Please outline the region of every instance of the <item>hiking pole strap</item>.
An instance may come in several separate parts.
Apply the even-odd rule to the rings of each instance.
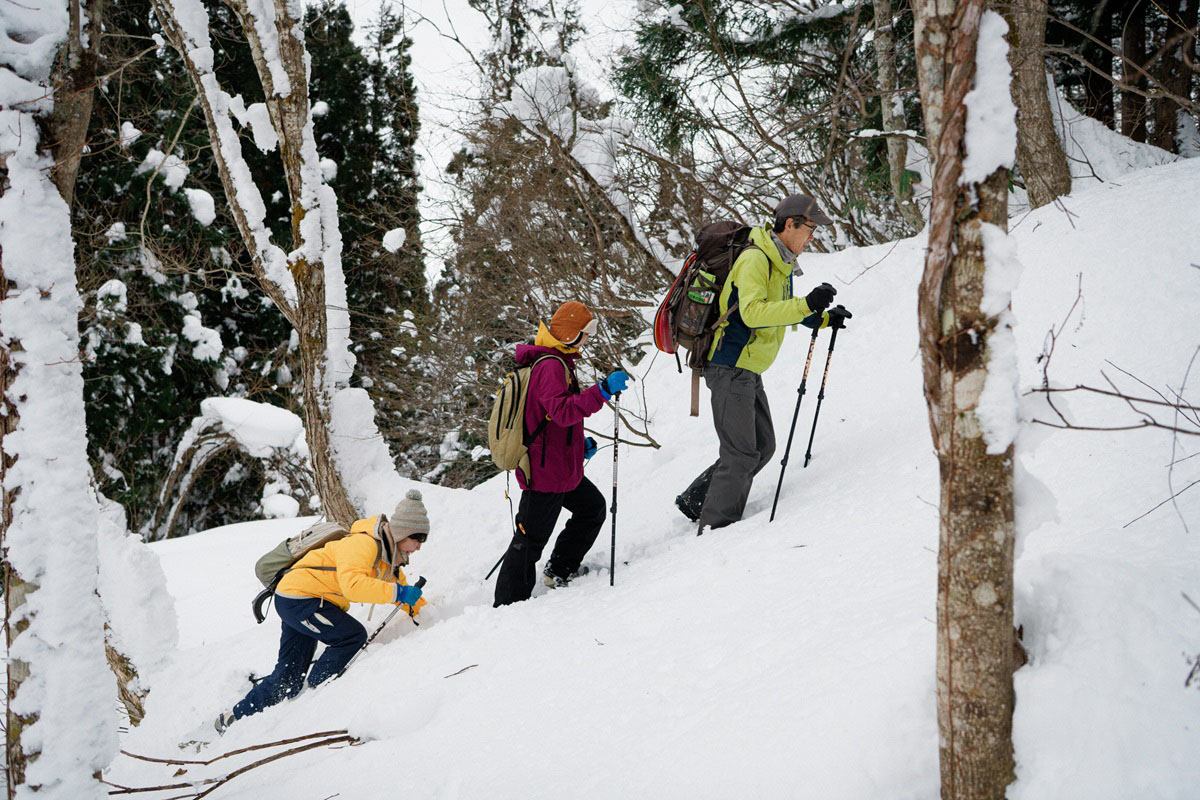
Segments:
[[[805,456],[805,460],[803,466],[807,467],[811,457],[813,440],[815,436],[815,431],[825,393],[825,388],[838,331],[838,328],[834,328],[832,334],[821,384],[816,405],[812,427]]]
[[[781,462],[780,472],[769,521],[773,521],[777,507],[784,475],[788,461],[802,399],[806,392],[807,377],[811,364],[819,329],[814,327],[798,391],[798,396],[791,423],[787,444]]]

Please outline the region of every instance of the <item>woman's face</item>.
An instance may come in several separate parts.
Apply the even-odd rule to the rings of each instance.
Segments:
[[[418,540],[410,536],[401,540],[397,546],[400,551],[406,554],[411,554],[420,550],[424,540]]]

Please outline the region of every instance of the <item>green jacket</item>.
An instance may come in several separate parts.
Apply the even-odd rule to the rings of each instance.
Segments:
[[[740,367],[761,374],[769,368],[778,354],[788,326],[802,323],[809,327],[829,325],[828,312],[817,315],[808,307],[804,297],[792,297],[792,266],[783,262],[778,249],[772,240],[770,225],[751,230],[749,239],[754,246],[744,250],[735,262],[723,287],[719,300],[719,311],[723,315],[736,303],[737,307],[718,328],[709,352],[709,363]]]

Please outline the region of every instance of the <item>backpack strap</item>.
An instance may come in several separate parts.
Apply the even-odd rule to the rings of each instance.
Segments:
[[[709,330],[715,331],[723,324],[725,323],[729,316],[738,309],[740,302],[735,302],[732,306],[725,311],[714,323]],[[752,249],[757,250],[766,256],[765,251],[757,245],[749,244],[742,252],[742,254]],[[693,391],[693,401],[695,404],[698,394],[698,385]],[[768,258],[768,269],[770,269],[769,256]],[[696,416],[698,412],[691,415]],[[738,257],[740,260],[741,254]]]
[[[701,370],[694,367],[692,371],[691,390],[691,395],[690,416],[694,417],[698,417],[699,413],[699,390]]]
[[[555,355],[549,354],[538,357],[531,366],[530,373],[530,381],[532,381],[533,371],[539,363],[545,360],[550,359],[558,360],[563,366],[568,389],[571,383],[572,377],[571,371],[563,359]],[[547,416],[540,421],[538,425],[532,433],[525,437],[524,443],[527,448],[537,437],[543,433],[550,421],[549,417]]]

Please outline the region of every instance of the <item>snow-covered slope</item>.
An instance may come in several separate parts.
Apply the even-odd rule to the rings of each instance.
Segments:
[[[673,496],[717,454],[710,421],[687,418],[688,382],[665,357],[639,363],[637,390],[661,448],[622,448],[615,587],[605,571],[518,605],[494,611],[484,575],[504,549],[510,524],[502,476],[469,492],[423,486],[435,530],[409,573],[427,575],[430,606],[419,628],[399,617],[343,678],[235,725],[207,753],[343,727],[366,741],[357,748],[306,752],[248,772],[220,790],[221,798],[610,798],[931,798],[938,792],[934,673],[938,483],[921,386],[915,306],[923,255],[920,239],[824,256],[805,255],[799,287],[829,279],[856,317],[837,342],[809,468],[801,466],[817,394],[805,397],[776,521],[768,523],[779,458],[757,479],[745,522],[700,538],[673,506]],[[1020,495],[1016,606],[1033,662],[1018,673],[1015,734],[1018,777],[1011,798],[1186,798],[1200,786],[1200,687],[1183,685],[1200,647],[1200,615],[1181,595],[1200,601],[1200,486],[1125,526],[1200,476],[1199,441],[1155,431],[1076,432],[1030,426],[1019,441]],[[1047,331],[1062,328],[1050,368],[1056,385],[1105,385],[1100,370],[1145,395],[1117,366],[1164,392],[1179,389],[1199,341],[1200,160],[1136,171],[1026,216],[1014,229],[1025,270],[1013,303],[1025,385],[1039,384]],[[271,669],[279,630],[275,616],[258,628],[250,617],[254,558],[305,521],[276,520],[230,527],[157,545],[178,604],[181,649],[170,667],[152,677],[147,720],[126,736],[125,749],[150,756],[179,755],[174,745],[245,693],[247,673]],[[766,379],[782,452],[808,340],[804,332],[792,336]],[[172,783],[173,768],[120,758],[105,777],[124,786]],[[1062,399],[1081,425],[1128,423],[1126,406],[1071,396]],[[605,448],[588,467],[589,477],[608,494],[612,451]],[[373,501],[386,512],[406,483],[380,482]],[[185,779],[229,772],[246,760],[231,759],[189,771]],[[607,523],[587,563],[607,567],[610,529]],[[821,335],[809,385],[819,384],[829,338]],[[612,431],[607,410],[592,419],[596,430]],[[1029,413],[1048,420],[1046,407],[1030,401]]]

